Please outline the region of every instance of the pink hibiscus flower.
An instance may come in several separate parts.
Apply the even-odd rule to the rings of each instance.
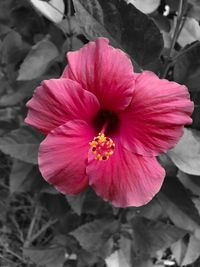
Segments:
[[[190,116],[193,110],[193,104],[189,99],[189,94],[186,87],[166,80],[160,80],[155,74],[146,71],[140,74],[134,73],[131,61],[125,53],[110,46],[107,39],[99,38],[94,42],[90,42],[78,51],[68,53],[68,64],[61,78],[43,81],[41,85],[36,90],[33,97],[27,104],[29,109],[26,122],[47,135],[39,148],[39,168],[46,181],[53,185],[61,192],[65,194],[76,194],[82,191],[89,185],[105,200],[111,201],[116,206],[121,207],[145,205],[159,191],[164,179],[165,172],[156,159],[157,155],[175,146],[182,135],[183,125],[192,123]]]

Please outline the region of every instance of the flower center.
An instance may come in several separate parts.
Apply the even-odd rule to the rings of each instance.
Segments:
[[[91,150],[94,155],[95,160],[108,160],[109,158],[114,152],[115,145],[112,139],[108,137],[106,137],[104,133],[106,129],[108,126],[109,120],[107,120],[103,126],[102,130],[101,131],[98,135],[99,136],[94,137],[93,142],[92,140],[89,144],[91,148]]]
[[[115,134],[118,132],[119,128],[119,120],[118,116],[114,112],[106,110],[100,110],[94,118],[93,123],[94,128],[96,128],[98,132],[102,132],[102,126],[103,127],[107,121],[109,122],[106,127],[105,132],[104,131],[105,135],[114,134]]]

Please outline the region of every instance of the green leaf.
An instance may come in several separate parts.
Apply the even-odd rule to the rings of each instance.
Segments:
[[[15,5],[10,8],[10,14],[9,18],[12,26],[20,33],[24,40],[29,41],[27,42],[31,44],[35,43],[34,36],[35,38],[38,33],[40,34],[44,34],[46,32],[43,18],[36,13],[33,9],[30,4],[30,1],[22,0],[23,1],[19,1],[15,2]],[[12,1],[14,4],[13,0],[10,1]]]
[[[167,223],[164,223],[160,221],[153,221],[140,217],[135,217],[132,221],[133,232],[132,239],[132,253],[133,257],[137,258],[141,258],[149,256],[155,256],[156,251],[165,249],[172,245],[175,242],[183,237],[187,232],[180,228]]]
[[[56,226],[57,231],[58,231],[63,234],[67,235],[72,231],[73,231],[78,227],[80,226],[82,218],[76,214],[72,211],[69,210],[65,211],[65,213],[60,210],[60,214],[57,214],[57,216],[59,219],[59,221]],[[77,243],[77,242],[72,236],[71,238]],[[53,208],[49,211],[53,212]]]
[[[86,0],[85,3],[82,1],[77,0],[73,0],[73,2],[76,12],[77,19],[80,24],[81,29],[85,32],[84,33],[88,39],[95,39],[95,38],[100,36],[100,35],[108,38],[109,37],[109,33],[107,31],[104,27],[103,22],[104,24],[103,11],[98,1],[99,0],[94,0],[93,2]],[[81,23],[85,22],[84,23],[84,24]]]
[[[65,39],[67,40],[63,43],[62,50],[63,58],[65,58],[66,53],[70,51],[74,51],[78,50],[83,47],[84,43],[78,38],[76,36],[72,36],[72,37]]]
[[[22,38],[19,33],[15,32],[17,31],[11,30],[6,36],[3,41],[2,50],[2,63],[6,64],[17,63],[21,58],[22,47],[23,41],[22,43]]]
[[[10,195],[7,189],[5,191],[5,188],[1,187],[0,190],[0,217],[1,223],[5,225],[6,227],[7,223],[7,218],[8,210],[7,208],[10,202]],[[2,167],[1,169],[1,177],[2,175]]]
[[[164,154],[160,154],[157,159],[158,159],[159,162],[165,170],[166,171],[166,175],[169,176],[176,176],[178,168],[177,170],[177,167],[175,165],[166,153],[162,153]]]
[[[168,18],[162,15],[158,12],[159,11],[153,13],[149,16],[152,18],[156,25],[160,30],[160,31],[164,31],[165,33],[169,33],[171,28],[170,21]]]
[[[175,258],[176,261],[180,266],[182,262],[185,255],[187,249],[187,245],[185,241],[183,240],[185,239],[181,239],[179,240],[173,244],[172,243],[171,249],[172,253]]]
[[[102,198],[101,198],[95,194],[95,193],[90,187],[87,191],[87,194],[84,202],[83,209],[83,213],[95,215],[96,216],[100,215],[107,216],[105,215],[111,216],[112,213],[113,215],[113,212],[111,204],[108,202],[103,201]]]
[[[122,231],[120,236],[119,243],[119,247],[121,251],[119,252],[121,253],[123,257],[125,257],[127,263],[128,263],[131,267],[133,258],[132,255],[132,245],[133,239],[132,241],[132,236],[130,236],[130,232],[127,233],[126,231]],[[125,229],[127,225],[123,225],[122,226],[122,230],[124,226],[125,226]]]
[[[200,196],[200,183],[199,185],[197,184],[200,178],[199,176],[193,176],[185,173],[179,170],[178,174],[177,175],[177,176],[180,181],[184,186],[184,187],[188,189],[195,195]],[[195,180],[197,181],[195,184]]]
[[[78,253],[78,256],[77,267],[86,267],[101,266],[99,267],[104,266],[104,262],[102,265],[99,264],[100,260],[100,258],[93,253],[91,253],[83,249]]]
[[[86,191],[81,193],[77,195],[67,195],[66,197],[70,206],[78,215],[85,214],[89,214],[97,216],[97,215],[101,215],[105,216],[107,214],[110,216],[112,213],[112,207],[109,203],[104,201],[98,196],[97,196],[91,188],[88,188]]]
[[[50,0],[49,3],[44,1],[38,0],[30,0],[30,1],[35,8],[42,14],[51,21],[55,23],[58,23],[62,21],[65,9],[65,5],[63,0]]]
[[[135,217],[136,215],[141,216],[148,219],[152,220],[156,220],[162,217],[163,215],[163,211],[161,206],[159,202],[156,198],[153,198],[150,202],[143,206],[139,207],[131,207],[127,210],[126,217],[127,215],[127,220],[129,221]]]
[[[69,208],[66,202],[66,201],[65,197],[61,194],[51,194],[45,193],[40,196],[40,200],[43,205],[48,210],[49,214],[51,214],[52,217],[59,219],[60,222],[63,218],[64,218],[65,214],[69,215]],[[78,216],[76,214],[76,220]],[[71,216],[67,217],[70,218],[70,217]],[[66,223],[65,226],[66,228]],[[70,221],[69,222],[70,224]]]
[[[200,4],[199,0],[188,0],[188,1],[191,5],[190,10],[189,8],[188,16],[190,16],[198,20],[200,19]]]
[[[194,198],[193,201],[200,215],[200,198]]]
[[[200,92],[199,90],[195,90],[197,91],[191,92],[191,98],[194,103],[194,110],[192,116],[193,121],[192,126],[192,128],[199,130],[200,130],[200,119],[199,121],[200,113]]]
[[[25,81],[16,81],[15,86],[16,90],[17,91],[12,93],[3,95],[0,100],[0,106],[3,107],[10,106],[14,106],[18,104],[24,100],[24,99],[32,97],[34,91],[41,81],[46,79],[50,79],[52,77],[49,75],[44,75],[37,78],[37,79]]]
[[[78,35],[82,33],[81,32],[79,24],[77,21],[77,18],[75,16],[71,16],[67,18],[62,20],[62,22],[58,24],[58,27],[66,34],[72,34],[74,35],[70,38],[76,38],[74,37]]]
[[[179,83],[183,84],[187,86],[191,92],[199,92],[200,90],[200,85],[199,87],[200,81],[200,56],[199,58],[200,52],[200,42],[198,42],[198,45],[193,48],[186,53],[182,54],[183,55],[178,58],[174,67],[174,80]],[[184,49],[188,49],[189,47],[190,46],[186,46],[182,51],[184,52]]]
[[[144,1],[138,0],[124,0],[128,3],[131,3],[132,4],[138,9],[142,12],[146,14],[149,14],[153,12],[159,7],[161,0],[142,0]]]
[[[188,129],[184,128],[184,134],[178,144],[172,150],[168,151],[168,154],[171,159],[178,168],[182,171],[189,174],[196,175],[200,175],[200,132],[197,130],[192,129]]]
[[[126,257],[125,256],[121,250],[117,250],[108,257],[105,260],[105,261],[107,265],[107,267],[131,267],[131,266],[127,261]]]
[[[12,7],[13,1],[14,0],[7,0],[5,1],[0,1],[0,22],[8,22],[7,20],[9,19],[10,15],[10,11]]]
[[[44,265],[47,267],[63,267],[63,265],[65,261],[65,250],[63,247],[55,246],[57,247],[42,248],[38,247],[34,248],[24,248],[23,251],[23,255],[26,257],[30,258],[35,264],[40,265]]]
[[[121,234],[119,243],[120,247],[119,253],[120,259],[119,259],[121,264],[120,267],[123,266],[128,263],[128,266],[147,267],[154,267],[155,265],[153,264],[151,259],[149,255],[144,255],[143,253],[142,257],[139,251],[138,252],[138,256],[135,255],[132,246],[134,240],[133,240],[122,235]]]
[[[83,192],[77,195],[66,195],[67,200],[72,209],[79,215],[81,215],[84,202],[86,196],[86,192]]]
[[[196,19],[192,18],[186,18],[186,20],[179,36],[177,41],[181,47],[183,47],[194,42],[198,40],[200,40],[200,28],[199,23]],[[174,32],[174,29],[171,31]]]
[[[134,58],[138,64],[144,67],[148,64],[155,61],[159,57],[161,52],[163,48],[163,38],[160,31],[152,20],[147,16],[135,8],[131,5],[126,5],[122,0],[119,7],[120,13],[123,21],[124,31],[122,31],[122,45],[130,56]]]
[[[193,100],[194,102],[195,107],[194,105],[194,110],[192,116],[193,123],[192,124],[192,128],[199,130],[200,130],[200,119],[199,121],[200,115],[200,104],[197,103],[196,105],[194,98]]]
[[[152,261],[152,259],[136,259],[134,260],[133,261],[133,266],[142,267],[164,267],[164,265],[157,265],[159,264],[154,265]]]
[[[10,108],[10,107],[6,107],[8,108],[0,109],[0,122],[13,122],[11,121],[15,119],[17,114],[16,110]]]
[[[12,31],[11,28],[6,25],[2,24],[0,24],[0,37],[1,37],[7,34],[11,31]]]
[[[16,105],[22,101],[26,98],[31,97],[35,89],[39,84],[42,79],[34,79],[36,80],[24,81],[18,81],[16,84],[17,91],[12,93],[3,95],[0,100],[0,105],[1,107],[12,106]]]
[[[26,191],[39,194],[45,193],[58,194],[58,191],[55,190],[52,185],[51,185],[45,181],[43,177],[42,177],[38,167],[38,165],[33,165],[33,167],[26,177],[26,179],[23,184],[24,190],[25,191]]]
[[[33,164],[37,164],[37,157],[39,144],[41,140],[41,136],[30,128],[28,127],[22,127],[20,128],[12,131],[4,137],[0,139],[0,150],[4,153],[9,155],[12,157],[25,162]]]
[[[32,48],[26,57],[21,65],[19,70],[19,74],[17,80],[31,80],[39,77],[44,74],[47,69],[52,62],[59,56],[59,53],[57,48],[51,41],[50,42],[46,36],[45,38],[32,47]]]
[[[89,252],[95,253],[95,254],[105,258],[110,255],[113,247],[113,244],[112,235],[118,231],[119,226],[118,222],[119,221],[102,219],[103,220],[95,220],[92,222],[83,225],[78,228],[74,231],[70,233],[72,235],[77,239],[82,247]]]
[[[200,240],[195,237],[196,236],[191,235],[189,241],[189,242],[185,256],[182,262],[182,264],[183,266],[188,265],[193,263],[199,258],[200,254]]]
[[[189,196],[188,193],[183,186],[176,177],[168,177],[170,176],[166,177],[162,188],[160,193],[157,196],[160,203],[163,208],[163,209],[167,214],[171,220],[176,226],[191,232],[198,232],[200,228],[200,217],[198,211]]]
[[[131,4],[127,5],[125,1],[113,0],[104,1],[102,0],[96,0],[91,2],[90,0],[73,0],[74,5],[78,19],[86,37],[91,40],[101,36],[108,38],[113,46],[123,49],[132,57],[136,71],[140,71],[140,67],[138,65],[144,66],[149,63],[155,61],[159,56],[163,47],[163,40],[159,30],[155,25],[153,21],[144,14],[138,10]]]
[[[9,179],[9,188],[11,193],[12,193],[26,192],[30,187],[30,182],[31,182],[28,178],[27,180],[27,176],[33,167],[33,165],[25,162],[20,161],[16,159],[15,159],[12,167]]]

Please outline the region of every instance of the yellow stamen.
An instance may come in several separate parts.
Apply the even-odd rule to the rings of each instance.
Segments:
[[[112,139],[108,137],[107,138],[103,132],[99,133],[97,137],[93,137],[95,138],[90,142],[89,143],[92,152],[95,156],[94,158],[97,160],[108,160],[109,158],[114,152],[115,145]]]

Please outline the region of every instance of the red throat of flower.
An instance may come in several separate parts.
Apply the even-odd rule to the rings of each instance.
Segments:
[[[108,160],[110,157],[114,152],[115,145],[112,139],[108,137],[105,136],[105,132],[109,122],[109,120],[107,120],[104,124],[101,131],[89,144],[91,148],[91,150],[94,155],[94,159],[97,160]]]

